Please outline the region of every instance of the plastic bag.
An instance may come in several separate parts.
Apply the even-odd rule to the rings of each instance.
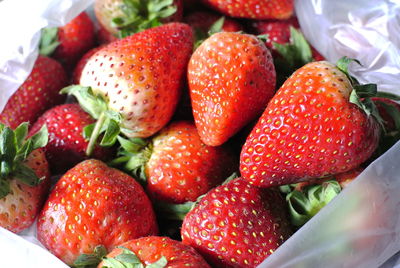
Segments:
[[[392,256],[400,250],[400,200],[398,196],[400,185],[400,175],[396,168],[400,163],[400,142],[394,147],[371,165],[346,189],[266,260],[260,267],[377,267],[387,261],[381,268],[393,267],[398,263],[399,255]],[[328,59],[334,62],[343,55],[359,59],[364,66],[352,66],[355,76],[362,82],[368,81],[378,83],[381,90],[400,93],[397,85],[400,78],[400,33],[400,3],[395,0],[390,1],[338,0],[297,0],[296,11],[304,33],[313,46]],[[8,99],[23,82],[30,72],[37,55],[38,40],[41,27],[63,25],[91,4],[94,0],[7,0],[0,4],[0,34],[8,42],[2,42],[0,52],[0,112]],[[18,236],[0,228],[0,250],[2,257],[2,266],[7,267],[68,267],[41,246],[35,237],[35,225]],[[29,21],[28,24],[13,24],[12,30],[8,25],[10,20]]]
[[[346,189],[297,232],[259,267],[308,267],[378,267],[384,263],[385,268],[394,267],[398,262],[398,254],[386,263],[384,262],[400,250],[400,173],[398,169],[400,162],[400,143],[397,143],[392,149],[373,163]],[[346,0],[334,1],[302,0],[296,2],[296,12],[302,29],[306,37],[315,48],[330,61],[334,62],[344,55],[358,59],[364,66],[352,65],[353,74],[362,82],[370,82],[377,83],[380,90],[400,94],[400,1],[382,1]]]

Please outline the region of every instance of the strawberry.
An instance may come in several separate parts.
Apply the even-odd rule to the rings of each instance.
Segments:
[[[149,236],[128,241],[116,248],[107,255],[98,266],[98,268],[107,267],[111,268],[124,267],[131,267],[122,265],[129,265],[134,262],[136,264],[147,265],[142,267],[155,267],[182,268],[187,267],[208,268],[210,267],[206,262],[192,247],[185,245],[178,241],[165,237]],[[130,261],[126,261],[128,257]]]
[[[182,20],[183,8],[182,0],[153,0],[149,1],[121,0],[96,0],[94,6],[95,14],[101,26],[112,35],[121,37],[125,37],[133,34],[162,24]]]
[[[262,113],[275,90],[275,71],[271,56],[268,50],[262,42],[254,36],[245,34],[225,32],[213,34],[192,55],[188,68],[188,79],[195,122],[202,140],[205,144],[213,146],[221,145],[248,123]]]
[[[100,49],[89,59],[82,72],[80,82],[81,86],[73,86],[66,88],[62,91],[76,96],[84,110],[97,119],[97,123],[90,134],[91,138],[87,151],[90,156],[94,144],[99,134],[105,131],[105,135],[102,141],[101,145],[109,145],[113,143],[120,131],[128,137],[148,137],[154,134],[167,124],[175,110],[183,84],[185,71],[193,46],[193,35],[190,26],[178,23],[172,23],[150,29],[114,42]]]
[[[28,139],[26,139],[28,131],[28,123],[23,123],[14,130],[14,131],[0,123],[0,152],[1,156],[0,175],[0,226],[13,232],[17,233],[32,225],[44,201],[46,193],[49,188],[50,177],[47,160],[44,153],[40,148],[46,145],[47,139],[47,129],[43,128],[35,135]]]
[[[205,145],[200,139],[196,128],[193,123],[186,121],[174,122],[165,128],[152,139],[150,143],[146,145],[142,144],[138,153],[135,143],[120,139],[122,145],[126,150],[123,154],[122,159],[126,159],[128,162],[125,167],[137,177],[143,177],[146,181],[146,190],[152,198],[162,203],[166,202],[179,204],[190,201],[195,201],[198,197],[217,185],[236,170],[235,165],[235,158],[227,148],[223,147],[213,147]]]
[[[110,168],[99,160],[86,160],[68,171],[56,184],[38,218],[37,235],[40,242],[51,252],[67,264],[71,265],[80,254],[91,253],[96,246],[102,245],[108,250],[112,250],[115,246],[135,238],[156,234],[158,229],[154,213],[150,201],[139,184],[131,177],[117,170]]]
[[[380,129],[376,119],[380,117],[372,109],[368,109],[367,105],[372,107],[372,102],[367,97],[363,103],[357,95],[369,90],[377,90],[373,85],[360,86],[347,72],[348,57],[338,62],[338,68],[329,62],[315,62],[305,65],[288,78],[269,103],[263,114],[247,139],[241,153],[240,167],[242,176],[255,185],[266,187],[289,184],[344,172],[357,167],[369,158],[377,147]]]
[[[288,43],[290,40],[290,26],[295,27],[293,28],[300,29],[299,24],[295,16],[285,20],[268,20],[254,21],[251,23],[251,27],[255,34],[260,35],[266,35],[267,37],[265,43],[268,48],[274,51],[274,47],[273,43],[284,44]]]
[[[65,86],[67,82],[67,77],[65,72],[61,65],[56,61],[50,58],[42,56],[39,56],[36,61],[30,74],[26,80],[11,97],[6,104],[4,109],[0,114],[0,122],[14,129],[23,122],[33,123],[42,113],[53,106],[63,102],[66,97],[59,94],[59,90]]]
[[[212,12],[206,11],[198,11],[190,13],[188,15],[183,18],[184,22],[188,24],[195,30],[199,30],[203,32],[208,32],[210,28],[221,16]],[[230,32],[236,32],[244,30],[240,23],[234,20],[229,18],[225,18],[222,28],[223,31]]]
[[[111,33],[106,30],[103,26],[99,25],[99,29],[96,32],[96,38],[98,43],[102,45],[105,44],[107,44],[117,40],[119,39]]]
[[[82,72],[86,64],[89,60],[91,56],[92,56],[104,46],[99,46],[89,50],[88,52],[84,54],[80,60],[79,60],[74,69],[72,76],[72,84],[79,84],[80,79],[82,74]]]
[[[291,232],[284,202],[279,192],[273,190],[254,187],[241,178],[237,178],[208,192],[186,216],[183,222],[181,233],[183,243],[194,247],[214,267],[255,267],[271,254],[290,236]]]
[[[85,53],[95,45],[95,36],[93,23],[86,12],[83,12],[64,26],[57,28],[50,28],[44,29],[40,46],[40,53],[43,55],[50,56],[62,63],[66,70],[71,71],[77,62],[82,56]]]
[[[30,133],[36,133],[43,125],[47,126],[49,134],[49,140],[47,144],[43,149],[46,153],[46,157],[49,162],[52,174],[59,174],[63,173],[85,159],[86,157],[85,151],[89,142],[83,138],[84,127],[95,122],[88,113],[82,110],[78,104],[74,103],[75,104],[65,104],[54,107],[42,115],[31,128]],[[93,155],[96,158],[104,160],[109,159],[112,151],[100,146],[96,146]]]
[[[210,7],[226,15],[233,17],[245,18],[254,19],[286,19],[290,17],[293,13],[293,0],[265,0],[261,1],[257,0],[232,0],[228,1],[216,0],[203,0],[204,3]]]

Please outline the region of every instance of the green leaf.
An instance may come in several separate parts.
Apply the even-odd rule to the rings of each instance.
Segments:
[[[17,153],[17,141],[15,133],[8,127],[5,127],[1,133],[0,134],[0,154],[1,158],[0,173],[0,177],[7,177],[9,174],[13,169],[13,163]]]
[[[151,264],[146,266],[146,268],[162,268],[166,267],[168,263],[167,259],[163,256],[161,258],[154,263]]]
[[[48,130],[46,125],[43,125],[39,131],[34,135],[31,138],[32,142],[32,146],[33,150],[44,147],[47,145],[48,141]]]
[[[135,264],[139,264],[141,263],[138,257],[135,255],[131,253],[123,253],[121,254],[116,256],[115,259],[121,262],[126,263]]]
[[[310,219],[315,215],[326,205],[335,197],[340,193],[341,189],[340,185],[336,180],[331,180],[321,183],[323,184],[312,185],[307,187],[302,191],[294,190],[287,195],[286,199],[289,205],[289,209],[291,221],[294,226],[302,226]]]
[[[376,97],[378,97],[390,99],[396,101],[400,101],[400,96],[392,93],[387,92],[383,92],[379,91],[381,92],[377,92]]]
[[[9,180],[4,178],[0,178],[0,199],[4,198],[6,196],[11,192]]]
[[[40,44],[39,45],[39,52],[40,54],[45,56],[49,56],[53,53],[60,43],[59,41],[58,43],[58,29],[57,27],[54,27],[50,28],[46,28],[42,29],[41,36]]]
[[[182,221],[188,212],[192,210],[192,209],[196,203],[197,202],[193,202],[189,201],[182,204],[175,204],[163,202],[156,202],[154,206],[155,206],[155,210],[159,213],[156,214],[161,218],[163,219],[176,220],[180,220]]]
[[[222,182],[222,185],[224,185],[235,179],[239,177],[239,173],[237,172],[233,172],[231,175]]]
[[[99,246],[96,246],[92,254],[81,254],[75,261],[73,267],[80,268],[96,268],[101,261],[103,257],[107,254],[106,248],[102,245],[97,245]]]
[[[94,123],[89,125],[88,125],[83,128],[83,137],[87,140],[89,140],[92,134],[95,127],[96,123]]]
[[[132,153],[137,153],[145,147],[148,143],[145,139],[137,138],[126,139],[121,137],[122,136],[118,136],[117,138],[122,148],[126,151]]]
[[[354,88],[356,91],[358,96],[361,98],[371,97],[376,96],[377,92],[377,85],[375,84],[364,84],[362,85],[355,85]]]
[[[216,22],[212,24],[208,32],[209,37],[210,36],[216,33],[221,32],[225,21],[225,17],[221,17],[221,18],[216,21]]]
[[[107,111],[108,107],[106,99],[103,96],[94,94],[94,93],[90,87],[85,87],[78,85],[72,85],[62,89],[59,93],[65,94],[72,95],[76,97],[81,107],[94,118],[97,119],[99,118],[101,114]]]
[[[119,122],[118,124],[114,119],[111,119],[106,122],[107,127],[105,133],[100,143],[101,146],[110,146],[114,145],[120,132]]]
[[[122,5],[120,7],[124,15],[120,17],[112,19],[112,26],[117,28],[119,30],[117,35],[121,38],[125,37],[144,30],[150,28],[155,27],[161,25],[161,20],[165,18],[169,17],[174,14],[177,10],[177,6],[175,5],[173,0],[154,0],[150,1],[142,0],[124,0]]]
[[[22,147],[18,149],[17,155],[15,158],[15,162],[20,162],[26,159],[28,156],[33,150],[33,143],[31,139],[27,139],[29,140],[26,140]]]
[[[291,38],[293,44],[295,48],[295,49],[299,54],[298,56],[300,61],[305,64],[310,62],[313,60],[312,57],[312,52],[310,47],[307,41],[302,33],[291,26],[290,28]]]
[[[44,178],[39,178],[33,170],[27,166],[23,164],[21,164],[17,166],[13,172],[13,176],[15,176],[18,180],[27,185],[31,186],[35,186],[39,185]]]
[[[17,144],[17,148],[20,148],[23,144],[28,133],[28,127],[29,123],[27,122],[23,122],[25,123],[20,124],[14,131],[16,138]]]

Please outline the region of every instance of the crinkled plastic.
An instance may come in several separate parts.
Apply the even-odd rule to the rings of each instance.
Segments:
[[[301,268],[326,267],[352,267],[375,268],[381,265],[385,268],[400,266],[399,254],[391,258],[400,248],[400,143],[398,143],[392,149],[373,163],[346,189],[297,232],[260,266],[264,268],[281,267]],[[302,29],[307,39],[320,53],[333,62],[345,55],[359,60],[363,66],[353,65],[352,72],[360,81],[377,83],[380,90],[400,94],[400,1],[330,0],[298,0],[296,4],[296,12]]]
[[[369,166],[354,182],[279,248],[276,252],[264,261],[259,267],[268,268],[299,267],[303,268],[324,267],[363,267],[400,268],[400,241],[400,173],[397,168],[400,164],[400,142]],[[301,26],[307,38],[316,49],[329,60],[334,62],[343,55],[359,59],[363,66],[352,65],[353,74],[362,82],[376,82],[380,90],[400,93],[400,2],[396,0],[367,1],[363,0],[296,0],[296,12]],[[91,4],[94,0],[7,0],[0,4],[0,36],[7,41],[0,44],[0,112],[10,96],[11,96],[28,75],[37,56],[37,45],[39,38],[39,32],[42,27],[63,25]],[[35,236],[35,226],[17,236],[0,227],[0,245],[2,260],[1,267],[68,267],[41,247]],[[13,27],[9,27],[11,21],[29,21],[29,23],[12,23]]]
[[[0,45],[0,112],[2,111],[9,98],[25,80],[30,73],[38,54],[38,44],[40,37],[40,30],[45,27],[54,27],[64,25],[89,6],[94,0],[7,0],[0,3],[0,32],[2,41]]]

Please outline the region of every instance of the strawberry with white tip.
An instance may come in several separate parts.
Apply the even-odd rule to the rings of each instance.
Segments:
[[[117,135],[121,132],[128,137],[149,137],[161,129],[171,119],[180,96],[187,64],[193,49],[193,34],[190,26],[178,23],[171,23],[144,31],[114,42],[100,49],[89,59],[82,72],[80,79],[80,86],[72,86],[65,88],[62,92],[76,96],[83,109],[97,119],[97,123],[86,129],[88,134],[91,137],[86,154],[91,155],[95,143],[100,133],[105,132],[101,145],[109,146],[115,142]]]
[[[44,153],[40,148],[47,144],[48,137],[47,128],[43,127],[39,132],[30,138],[26,139],[28,132],[28,124],[24,123],[13,130],[0,123],[0,153],[1,157],[0,164],[0,226],[17,233],[32,225],[37,214],[40,210],[50,185],[50,174],[47,160]]]

